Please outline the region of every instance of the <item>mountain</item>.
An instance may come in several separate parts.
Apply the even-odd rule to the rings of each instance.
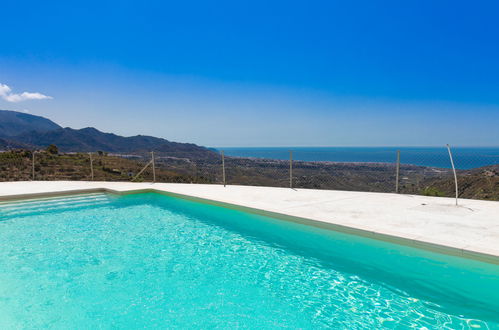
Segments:
[[[14,136],[25,133],[33,131],[41,132],[45,132],[53,130],[60,129],[61,127],[52,121],[43,117],[28,114],[14,111],[4,110],[0,110],[0,137],[5,137]]]
[[[64,128],[45,118],[12,111],[1,111],[0,122],[0,146],[5,149],[25,147],[38,148],[44,148],[51,144],[55,144],[61,152],[81,152],[100,151],[116,153],[146,152],[153,151],[162,153],[168,156],[187,158],[206,158],[210,159],[218,157],[216,152],[194,144],[173,142],[160,138],[141,135],[125,137],[110,133],[104,133],[92,127],[80,129]]]
[[[26,144],[15,141],[7,140],[9,139],[0,138],[0,150],[5,149],[32,149],[33,146],[27,145]]]

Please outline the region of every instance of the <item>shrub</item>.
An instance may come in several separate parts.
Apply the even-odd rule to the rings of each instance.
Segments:
[[[435,187],[431,187],[431,186],[429,187],[425,187],[422,192],[422,195],[429,196],[444,197],[445,195],[446,194]]]
[[[57,155],[58,153],[58,149],[56,145],[52,144],[50,145],[46,148],[46,152],[53,155]]]

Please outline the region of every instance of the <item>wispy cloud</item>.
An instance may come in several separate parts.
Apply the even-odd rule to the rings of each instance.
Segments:
[[[52,99],[52,97],[36,92],[24,92],[19,94],[15,93],[12,93],[12,89],[7,85],[3,84],[0,83],[0,97],[6,101],[11,102],[19,102],[27,100],[35,100]]]

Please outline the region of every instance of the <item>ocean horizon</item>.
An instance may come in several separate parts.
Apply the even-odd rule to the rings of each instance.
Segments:
[[[239,147],[213,148],[219,151],[224,151],[225,155],[235,157],[288,160],[290,157],[290,151],[292,151],[293,160],[302,161],[356,162],[389,163],[396,163],[398,149],[400,152],[400,159],[402,164],[410,164],[424,166],[444,168],[451,168],[451,163],[447,147],[395,147],[390,147]],[[497,147],[451,147],[452,155],[456,169],[469,169],[499,164],[499,146]]]

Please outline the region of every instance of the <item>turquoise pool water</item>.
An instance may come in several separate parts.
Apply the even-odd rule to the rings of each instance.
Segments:
[[[98,194],[0,204],[0,329],[36,328],[83,329],[108,328],[316,328],[325,327],[351,329],[378,328],[427,328],[476,329],[499,328],[499,266],[424,251],[219,207],[151,193],[118,197]]]

